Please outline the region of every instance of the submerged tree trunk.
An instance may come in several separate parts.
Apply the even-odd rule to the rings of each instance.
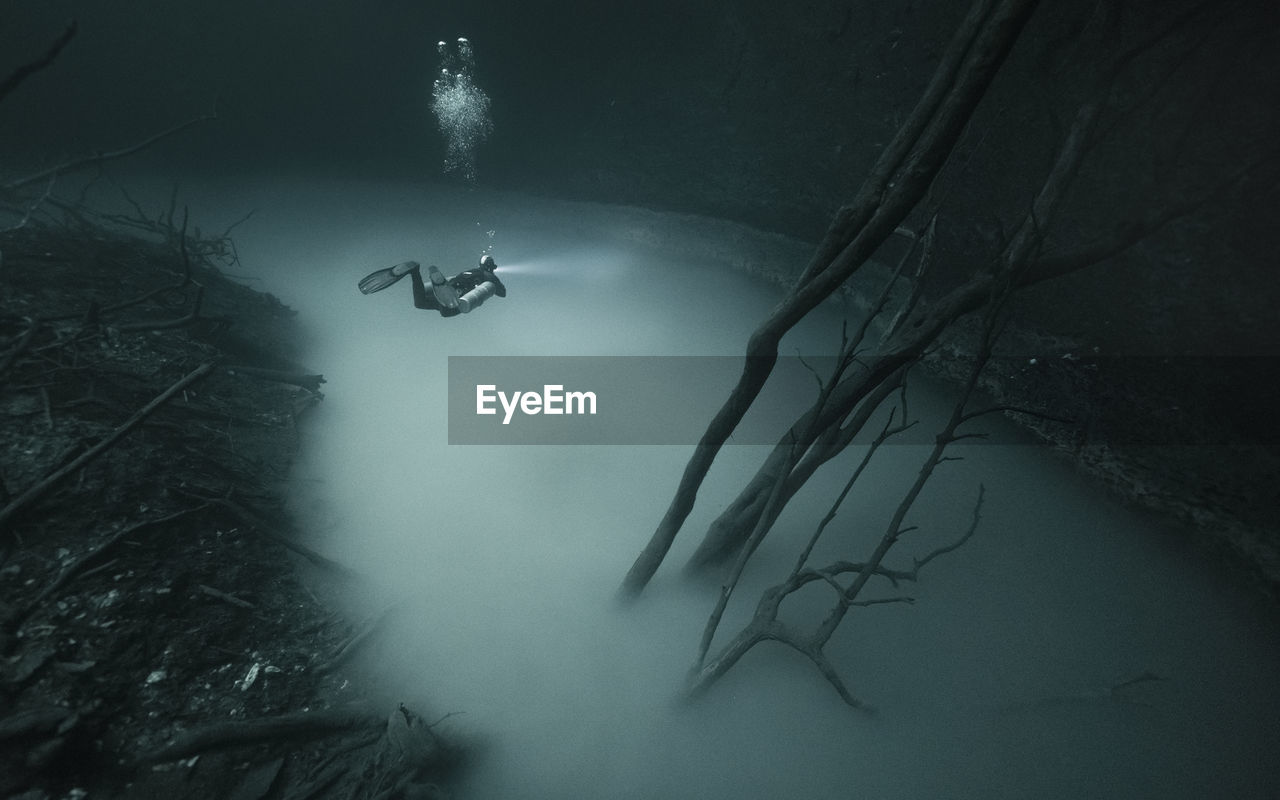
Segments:
[[[784,437],[740,494],[713,522],[687,565],[690,571],[699,571],[722,564],[736,552],[763,514],[770,491],[784,468],[789,445]],[[814,444],[785,479],[781,502],[765,524],[771,526],[785,505],[821,465],[840,453],[864,426],[871,416],[899,386],[905,374],[905,369],[899,369],[864,398],[850,418],[834,435]],[[818,409],[812,408],[792,427],[802,427]]]
[[[906,317],[905,323],[891,333],[884,346],[885,353],[866,362],[866,370],[841,380],[822,407],[815,406],[801,416],[784,437],[784,442],[794,441],[801,431],[830,431],[847,415],[851,415],[839,434],[822,442],[817,435],[798,441],[810,451],[784,478],[783,502],[776,504],[764,524],[770,526],[785,504],[821,464],[839,454],[861,430],[873,412],[901,382],[903,372],[952,322],[988,303],[996,292],[1010,291],[1057,275],[1057,269],[1075,265],[1036,264],[1033,260],[1044,234],[1041,221],[1051,220],[1079,166],[1100,111],[1098,104],[1087,104],[1080,109],[1054,166],[996,268],[975,276],[942,298],[928,311]],[[716,565],[732,555],[760,522],[765,509],[761,500],[784,468],[782,461],[788,446],[780,443],[760,471],[712,526],[689,566],[696,569]]]
[[[844,424],[875,409],[872,402],[894,375],[910,366],[955,320],[988,304],[993,296],[1088,267],[1122,252],[1171,221],[1189,214],[1260,167],[1265,161],[1241,165],[1215,185],[1187,190],[1165,176],[1152,187],[1162,200],[1120,221],[1113,229],[1073,250],[1044,255],[1042,241],[1088,150],[1103,108],[1112,103],[1116,81],[1143,57],[1165,48],[1164,60],[1177,68],[1198,48],[1204,37],[1193,37],[1185,47],[1166,47],[1176,34],[1212,22],[1216,12],[1212,3],[1195,2],[1168,18],[1108,64],[1097,68],[1095,89],[1076,114],[1055,161],[1014,232],[990,264],[926,308],[917,308],[913,298],[900,309],[876,354],[862,358],[859,371],[846,374],[825,400],[799,417],[757,475],[717,521],[690,565],[696,568],[724,560],[758,527],[776,476],[785,481],[773,506],[777,513],[814,470],[848,444],[858,426]],[[948,48],[928,88],[851,203],[840,210],[799,281],[750,338],[742,375],[696,447],[663,519],[627,575],[621,590],[625,597],[639,593],[659,567],[695,501],[697,492],[717,453],[756,398],[776,363],[780,338],[866,261],[922,199],[1034,6],[1033,0],[977,0]],[[1100,4],[1096,36],[1115,36],[1114,6]]]
[[[622,596],[636,596],[655,574],[694,503],[699,488],[719,450],[755,400],[775,365],[781,337],[864,264],[923,198],[1036,4],[1035,0],[976,0],[954,37],[921,100],[884,152],[852,203],[839,211],[800,280],[749,340],[743,371],[735,387],[708,427],[686,467],[671,504],[649,542],[631,567],[621,587]],[[874,387],[919,355],[932,338],[920,335],[932,330],[934,337],[953,317],[924,316],[913,321],[911,335],[897,344],[901,348],[876,360],[862,385]]]

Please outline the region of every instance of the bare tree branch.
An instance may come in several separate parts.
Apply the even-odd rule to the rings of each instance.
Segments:
[[[1202,193],[1191,193],[1178,202],[1170,202],[1141,218],[1127,223],[1082,248],[1043,256],[1030,265],[1020,282],[1021,285],[1032,285],[1098,264],[1125,251],[1154,234],[1165,226],[1192,213],[1228,193],[1259,172],[1274,170],[1276,158],[1265,161],[1251,163],[1234,172],[1225,179]]]
[[[788,645],[810,659],[848,705],[866,711],[871,709],[851,693],[822,650],[851,608],[912,601],[902,597],[862,600],[858,596],[872,577],[886,574],[883,562],[900,537],[915,528],[904,521],[938,465],[946,461],[948,445],[964,437],[957,430],[967,419],[965,410],[993,350],[996,337],[1003,328],[1005,305],[1012,291],[1011,279],[992,288],[1000,293],[989,300],[978,353],[962,391],[945,426],[936,437],[933,448],[895,510],[871,556],[863,564],[836,565],[820,570],[806,570],[802,568],[813,541],[786,581],[763,591],[751,620],[713,657],[708,659],[711,638],[728,602],[724,592],[704,632],[698,655],[686,681],[686,696],[692,698],[706,691],[755,645],[768,639]],[[789,595],[813,580],[822,580],[837,590],[839,598],[819,625],[807,636],[778,620],[780,604]],[[958,549],[972,537],[981,518],[985,487],[980,486],[970,525],[958,540],[917,559],[910,573],[887,573],[896,584],[896,575],[915,581],[922,567],[938,557]],[[847,587],[841,587],[834,577],[844,571],[855,571],[854,581]],[[829,514],[818,525],[818,536],[848,492],[847,484]],[[785,478],[779,475],[770,500],[772,504]],[[749,553],[739,554],[739,569]],[[753,537],[759,534],[759,523]]]
[[[980,483],[978,496],[973,510],[971,524],[962,536],[951,544],[939,548],[931,552],[922,558],[915,559],[912,574],[917,576],[920,569],[936,558],[954,551],[965,544],[974,534],[980,521],[985,492],[985,486]]]
[[[801,281],[750,338],[742,375],[725,403],[713,418],[686,467],[668,510],[625,578],[620,592],[623,597],[637,596],[657,570],[693,506],[698,490],[716,455],[761,391],[776,363],[780,338],[842,283],[889,237],[924,195],[1013,44],[1035,5],[1034,0],[977,0],[912,116],[925,121],[919,125],[905,125],[874,167],[851,207],[841,210]],[[882,363],[883,371],[875,377],[877,384],[919,353],[906,353],[901,364]]]
[[[77,171],[86,167],[98,165],[134,154],[145,149],[158,142],[197,124],[218,118],[216,106],[212,112],[185,121],[153,135],[135,144],[114,151],[104,152],[66,162],[5,184],[2,188],[11,191],[57,176]]]
[[[0,103],[27,78],[51,65],[77,32],[78,27],[76,22],[72,21],[63,32],[40,57],[33,61],[19,67],[0,83]]]
[[[42,203],[49,199],[53,188],[57,179],[56,175],[50,178],[43,192],[35,199],[26,205],[21,218],[17,223],[0,231],[5,233],[20,230],[28,224],[32,216]]]
[[[733,554],[764,511],[765,498],[786,461],[790,437],[799,436],[820,410],[815,403],[783,436],[752,479],[734,501],[713,521],[699,546],[689,560],[687,568],[692,571],[700,571],[718,564]],[[784,496],[788,501],[820,467],[847,447],[889,396],[900,388],[908,368],[908,364],[881,383],[857,405],[841,428],[828,425],[821,440],[815,443],[788,475]]]

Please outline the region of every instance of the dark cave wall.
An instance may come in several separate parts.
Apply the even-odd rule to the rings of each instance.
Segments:
[[[582,123],[559,129],[537,156],[530,158],[517,146],[496,155],[506,173],[531,185],[557,183],[584,194],[666,206],[742,220],[762,227],[816,240],[834,208],[856,189],[862,176],[926,81],[958,10],[940,5],[925,14],[870,4],[858,9],[844,2],[800,3],[781,9],[772,4],[701,2],[653,14],[650,22],[658,29],[616,38],[618,47],[596,62],[583,64],[579,77],[596,85],[582,94],[593,102],[578,109]],[[912,39],[899,24],[905,15],[926,34]]]
[[[468,35],[477,45],[477,81],[492,97],[495,133],[479,152],[480,181],[493,186],[726,217],[802,238],[818,239],[836,206],[848,199],[925,86],[967,3],[812,0],[782,6],[763,0],[650,0],[636,3],[382,0],[374,5],[347,0],[121,1],[54,0],[7,9],[0,21],[0,50],[13,62],[32,57],[74,17],[81,32],[61,59],[6,101],[0,129],[7,170],[123,145],[218,103],[220,119],[151,150],[139,161],[173,173],[319,172],[378,178],[438,179],[443,147],[428,106],[437,39]],[[1127,254],[1086,273],[1028,293],[1025,312],[1061,331],[1086,335],[1109,349],[1153,353],[1276,353],[1274,255],[1276,104],[1280,91],[1280,39],[1274,2],[1217,3],[1146,58],[1116,90],[1116,112],[1048,246],[1074,247],[1169,198],[1203,195],[1244,162],[1273,158],[1234,189]],[[1109,58],[1178,14],[1188,3],[1122,2],[1109,25],[1095,20],[1093,0],[1042,3],[938,182],[932,199],[939,209],[939,284],[982,266],[1023,211],[1076,108]]]
[[[702,3],[653,17],[668,34],[641,27],[606,39],[617,45],[606,53],[580,53],[584,66],[571,72],[584,88],[539,137],[523,142],[519,123],[498,134],[486,159],[504,181],[536,191],[683,210],[735,219],[804,238],[818,239],[836,206],[849,199],[920,93],[967,4],[853,3],[830,0],[779,8],[766,2]],[[1273,312],[1280,294],[1270,269],[1276,234],[1269,220],[1277,204],[1275,160],[1279,129],[1273,97],[1280,96],[1280,26],[1273,4],[1239,2],[1196,16],[1132,65],[1114,88],[1103,132],[1046,247],[1077,248],[1164,205],[1206,196],[1207,204],[1119,258],[1026,294],[1023,312],[1057,330],[1126,354],[1274,355],[1280,352]],[[1099,75],[1116,56],[1171,23],[1188,4],[1125,3],[1107,24],[1092,16],[1095,3],[1069,2],[1041,6],[975,117],[930,197],[939,210],[940,285],[983,266],[1024,211],[1078,105],[1094,96]],[[1222,184],[1249,162],[1258,164],[1226,192]]]

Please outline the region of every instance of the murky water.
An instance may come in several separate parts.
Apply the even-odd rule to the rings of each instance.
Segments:
[[[399,610],[362,665],[387,695],[417,702],[428,716],[460,711],[444,725],[483,746],[464,796],[525,798],[950,797],[1270,797],[1280,793],[1273,755],[1280,750],[1280,645],[1274,613],[1228,585],[1196,549],[1077,479],[1068,466],[1034,446],[957,447],[967,460],[942,467],[909,521],[920,526],[888,561],[904,565],[964,530],[979,482],[988,488],[981,530],[965,548],[932,564],[908,592],[917,603],[856,609],[828,650],[855,693],[881,710],[875,717],[848,710],[805,660],[778,646],[762,645],[693,708],[674,703],[713,599],[711,587],[688,584],[677,571],[709,521],[760,463],[762,447],[731,447],[720,456],[675,550],[640,604],[619,609],[612,593],[665,509],[690,447],[448,446],[445,388],[448,355],[733,355],[777,298],[776,290],[733,268],[753,259],[751,236],[672,217],[667,241],[662,218],[649,213],[505,195],[364,184],[286,182],[210,189],[206,201],[211,216],[261,209],[236,235],[245,268],[296,309],[314,339],[309,365],[327,376],[326,399],[311,420],[295,480],[295,505],[315,532],[314,546],[368,575],[378,589],[349,599],[355,615],[396,603]],[[407,280],[375,296],[357,294],[355,281],[372,269],[411,259],[459,272],[491,245],[511,294],[455,320],[413,309]],[[867,555],[926,449],[891,446],[854,492],[816,560]],[[851,452],[805,487],[759,553],[722,630],[741,624],[760,588],[779,579],[850,470]],[[783,353],[828,353],[840,335],[834,306],[785,341]],[[1127,703],[1095,695],[1146,670],[1165,678],[1126,692]],[[794,620],[831,599],[817,586],[784,608]],[[943,401],[920,393],[916,405],[927,415]]]

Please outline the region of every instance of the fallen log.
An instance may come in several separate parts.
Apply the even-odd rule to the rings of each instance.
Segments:
[[[361,728],[376,729],[385,727],[386,717],[367,703],[359,702],[331,709],[290,713],[268,718],[233,722],[221,722],[184,732],[167,745],[153,752],[140,755],[135,760],[135,767],[173,761],[207,751],[254,744],[277,739],[292,740],[322,737],[335,732]]]
[[[244,366],[226,367],[226,372],[230,375],[237,375],[298,386],[318,394],[320,385],[326,382],[323,375],[317,374],[294,373],[277,370]]]

